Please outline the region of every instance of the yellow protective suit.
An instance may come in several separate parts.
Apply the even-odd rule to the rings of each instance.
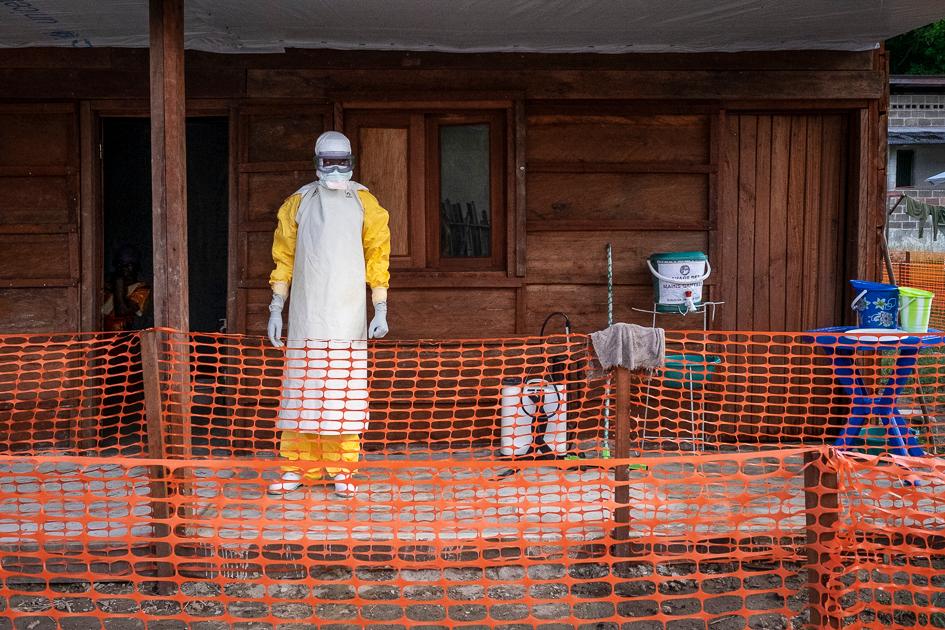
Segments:
[[[280,454],[284,459],[291,461],[316,461],[345,463],[358,461],[360,449],[360,438],[358,434],[322,435],[286,430],[281,433]],[[316,468],[306,469],[295,466],[282,466],[283,472],[293,472],[302,475],[304,479],[311,481],[322,479],[324,470]],[[347,472],[346,468],[328,466],[324,471],[330,478],[342,472]]]
[[[350,181],[345,190],[333,190],[313,181],[288,198],[278,212],[278,224],[274,236],[272,254],[275,267],[269,279],[274,293],[285,296],[290,293],[286,367],[278,426],[283,431],[279,453],[287,460],[358,461],[360,433],[367,428],[368,408],[365,282],[372,288],[372,303],[385,302],[389,279],[390,234],[387,213],[364,186]],[[287,466],[285,472],[300,472],[299,467]],[[328,473],[333,476],[344,469],[328,468]],[[318,472],[306,476],[314,479]]]
[[[364,210],[362,238],[365,261],[365,273],[367,284],[372,288],[372,301],[375,303],[386,300],[386,290],[389,286],[390,231],[388,226],[389,218],[388,213],[367,189],[357,191],[358,198]],[[278,224],[274,236],[272,252],[275,267],[270,276],[270,285],[274,293],[287,297],[292,279],[298,228],[296,218],[303,195],[297,192],[284,201],[277,214]]]

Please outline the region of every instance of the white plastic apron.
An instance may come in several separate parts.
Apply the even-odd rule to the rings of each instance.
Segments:
[[[329,190],[313,182],[298,191],[303,196],[295,219],[298,225],[288,321],[287,360],[278,428],[323,434],[354,434],[366,430],[368,415],[367,335],[365,273],[362,233],[364,211],[356,192],[364,186],[351,181],[347,190]]]

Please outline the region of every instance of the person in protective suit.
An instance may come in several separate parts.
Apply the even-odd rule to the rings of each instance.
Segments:
[[[335,492],[348,497],[354,490],[345,462],[357,462],[360,451],[360,435],[368,425],[367,338],[379,338],[387,335],[387,291],[389,284],[390,235],[387,212],[365,186],[351,180],[354,167],[350,141],[340,132],[325,132],[315,142],[315,158],[318,180],[300,188],[280,206],[272,250],[275,267],[269,278],[273,293],[267,334],[273,346],[282,347],[283,306],[289,296],[287,363],[277,427],[281,429],[280,455],[289,461],[312,460],[339,462],[340,466],[304,472],[296,466],[284,466],[281,480],[268,486],[271,494],[297,490],[304,482],[321,479],[325,473],[335,484]],[[371,289],[374,317],[367,326],[365,282]]]

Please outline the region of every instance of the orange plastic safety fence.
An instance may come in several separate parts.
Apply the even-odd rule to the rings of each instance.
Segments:
[[[877,459],[852,453],[834,453],[831,467],[837,471],[836,497],[828,498],[828,504],[839,506],[834,515],[824,511],[821,516],[829,515],[829,526],[821,530],[830,534],[823,539],[824,561],[820,593],[824,598],[823,620],[835,626],[872,628],[876,627],[945,628],[945,464],[938,458]]]
[[[56,454],[141,452],[146,439],[140,337],[138,333],[121,333],[25,335],[0,335],[0,452],[19,454]]]
[[[620,443],[636,453],[729,448],[740,444],[785,445],[834,442],[856,416],[866,425],[849,444],[878,454],[894,442],[893,418],[929,452],[937,454],[943,445],[945,340],[937,335],[860,339],[837,332],[803,333],[666,332],[666,367],[634,374],[628,397],[631,403],[630,429],[617,436],[614,378],[600,369],[587,336],[459,341],[388,342],[364,348],[308,348],[299,359],[259,338],[152,330],[138,333],[0,337],[0,450],[13,454],[116,454],[161,457],[279,457],[282,429],[360,434],[360,450],[386,459],[435,453],[457,457],[508,456],[522,458],[600,453],[606,437],[612,450]]]
[[[896,284],[930,291],[934,293],[930,318],[930,326],[939,329],[945,329],[945,253],[919,253],[893,252],[892,266]],[[884,279],[888,282],[888,273],[884,270]]]
[[[161,395],[160,413],[164,430],[160,452],[175,457],[267,456],[285,449],[283,430],[336,436],[360,433],[360,449],[385,457],[436,452],[469,457],[481,456],[484,448],[499,447],[507,455],[578,454],[596,447],[607,400],[605,375],[590,379],[590,343],[586,335],[463,341],[362,342],[307,341],[302,348],[272,348],[267,339],[220,335],[180,335],[166,331],[143,332],[146,356],[153,345]]]
[[[504,463],[484,461],[362,462],[350,465],[358,481],[354,496],[342,501],[328,485],[315,483],[281,496],[268,495],[265,487],[280,475],[279,463],[254,460],[208,461],[8,457],[0,461],[4,481],[0,485],[0,567],[7,610],[32,621],[71,627],[110,627],[117,623],[218,622],[225,627],[250,622],[273,628],[298,623],[342,628],[387,626],[466,627],[663,627],[784,627],[807,619],[807,515],[817,516],[822,509],[805,507],[805,495],[818,496],[819,487],[805,488],[804,449],[771,452],[642,459],[633,461],[597,460],[522,463],[511,476],[502,476]]]
[[[132,334],[3,336],[0,375],[0,594],[2,613],[28,628],[227,627],[246,629],[453,627],[673,629],[888,623],[940,627],[945,595],[935,572],[941,563],[945,483],[938,459],[944,413],[945,340],[939,335],[852,336],[840,330],[800,333],[666,332],[666,363],[661,369],[617,374],[601,370],[588,337],[352,343],[309,342],[281,350],[258,338],[151,330]]]
[[[850,336],[836,329],[824,333],[715,333],[666,331],[667,364],[663,369],[636,375],[632,389],[632,425],[628,438],[636,451],[712,450],[750,444],[767,446],[832,443],[847,434],[848,446],[878,454],[891,451],[898,455],[917,454],[916,447],[937,455],[945,444],[945,338],[939,335]],[[904,439],[903,451],[897,451],[897,437]]]

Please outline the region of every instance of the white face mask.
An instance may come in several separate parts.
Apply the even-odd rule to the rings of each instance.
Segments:
[[[343,190],[347,188],[347,184],[351,179],[353,173],[349,171],[345,173],[341,172],[331,172],[325,173],[321,171],[318,171],[319,180],[323,183],[326,188],[334,190]]]

